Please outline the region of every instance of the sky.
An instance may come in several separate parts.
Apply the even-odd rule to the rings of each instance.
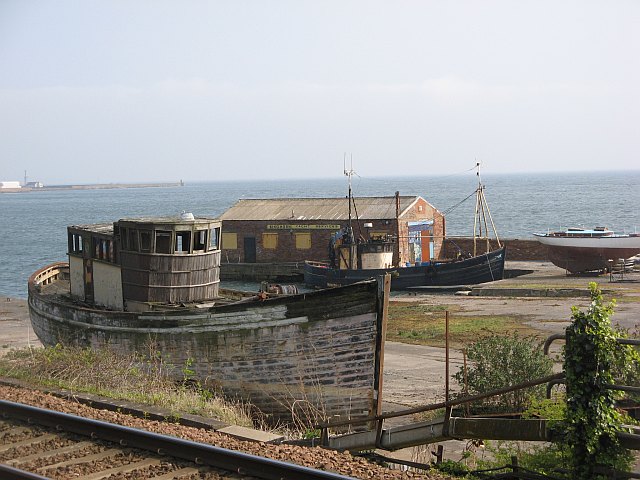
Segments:
[[[640,169],[640,4],[637,0],[406,1],[208,0],[146,0],[58,1],[0,0],[0,181],[29,179],[47,184],[311,178],[341,177],[344,157],[353,158],[353,167],[362,177],[445,175],[467,170],[480,160],[486,173],[622,170]]]

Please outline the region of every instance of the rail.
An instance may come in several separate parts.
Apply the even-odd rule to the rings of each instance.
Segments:
[[[97,439],[167,455],[196,463],[268,480],[294,479],[309,480],[343,480],[351,478],[342,475],[231,450],[146,431],[31,406],[8,401],[0,400],[0,411],[5,418],[9,417]],[[14,478],[40,478],[18,476]],[[2,476],[3,479],[12,477]]]
[[[538,379],[525,382],[515,385],[494,390],[484,393],[470,396],[462,397],[456,399],[393,412],[384,412],[378,415],[371,416],[357,419],[332,422],[328,421],[316,425],[315,428],[320,429],[321,433],[322,443],[326,445],[328,438],[328,429],[333,428],[361,424],[369,422],[375,422],[377,431],[379,436],[382,431],[383,422],[387,419],[416,414],[443,408],[447,409],[446,421],[450,415],[451,408],[457,406],[514,391],[564,379],[564,373],[558,373]]]
[[[68,268],[68,263],[64,262],[56,262],[40,269],[33,273],[29,278],[28,283],[29,285],[40,286],[47,285],[55,281],[59,278],[62,273],[64,269]]]
[[[566,336],[563,334],[554,334],[549,336],[545,342],[543,348],[544,354],[547,355],[549,354],[549,350],[552,343],[557,340],[566,340]],[[624,345],[640,346],[640,340],[636,339],[618,338],[617,343]]]

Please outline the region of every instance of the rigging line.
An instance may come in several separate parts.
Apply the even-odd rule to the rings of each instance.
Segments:
[[[493,273],[493,270],[491,264],[491,259],[489,258],[489,254],[488,250],[485,254],[486,256],[489,269],[491,275],[492,281],[496,281],[495,280]]]
[[[355,197],[352,196],[351,200],[353,204],[354,211],[356,216],[358,230],[359,238],[364,238],[362,234],[362,229],[360,223],[356,205],[355,201]]]
[[[444,216],[445,215],[449,213],[473,196],[477,194],[477,190],[476,190],[459,202],[451,207],[450,207],[442,212]]]
[[[359,179],[364,180],[375,182],[383,182],[388,183],[392,179],[396,183],[402,183],[409,184],[407,183],[416,184],[415,180],[397,180],[393,177],[383,178],[363,177],[357,174],[355,174]],[[429,178],[438,179],[447,178],[464,174],[475,169],[476,167],[474,164],[474,166],[466,170],[454,173],[441,175],[431,175],[425,177]]]

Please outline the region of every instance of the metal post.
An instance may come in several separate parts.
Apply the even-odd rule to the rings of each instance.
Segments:
[[[468,397],[468,375],[467,358],[466,349],[463,349],[462,354],[463,352],[463,365],[464,387],[464,395]],[[470,408],[469,404],[465,404],[465,411],[467,416],[471,415],[470,414]]]
[[[438,445],[437,450],[436,454],[435,452],[436,458],[436,464],[438,464],[442,463],[443,457],[444,448],[443,445]]]
[[[449,312],[448,309],[445,313],[445,353],[446,357],[445,372],[445,401],[448,405],[449,401]]]
[[[517,456],[512,456],[511,459],[511,467],[514,473],[519,471],[518,460]]]
[[[391,275],[388,273],[378,279],[378,294],[383,300],[379,313],[381,317],[379,324],[380,331],[379,333],[377,351],[377,370],[376,374],[377,380],[377,387],[376,416],[382,415],[383,399],[383,384],[384,362],[384,348],[387,331],[389,301],[391,285]],[[384,419],[381,418],[376,421],[376,445],[380,445],[382,437]]]

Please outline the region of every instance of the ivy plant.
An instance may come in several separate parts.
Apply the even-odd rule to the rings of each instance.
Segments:
[[[566,340],[564,369],[566,374],[567,404],[565,423],[566,435],[565,439],[571,450],[574,471],[572,476],[577,480],[589,480],[606,478],[601,469],[621,468],[630,453],[621,447],[616,435],[622,428],[622,416],[615,408],[616,391],[607,388],[607,384],[615,384],[613,373],[619,348],[616,334],[611,325],[610,318],[614,309],[615,301],[604,304],[601,292],[594,281],[589,286],[591,298],[591,303],[587,311],[582,311],[577,307],[572,307],[572,323],[566,330]]]

